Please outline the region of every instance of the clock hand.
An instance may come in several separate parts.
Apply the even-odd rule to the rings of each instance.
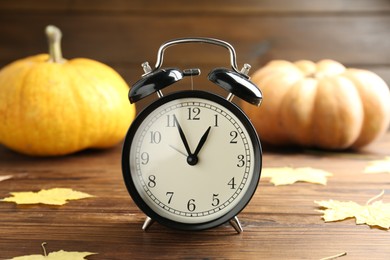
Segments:
[[[195,154],[191,154],[196,157],[197,157],[197,156],[204,144],[208,136],[211,129],[211,126],[208,127],[208,128],[201,138],[198,144],[194,153]]]
[[[192,154],[187,141],[184,133],[178,121],[176,121],[176,125],[177,125],[180,136],[183,143],[185,147],[187,154],[186,156],[190,156]]]
[[[171,145],[168,146],[170,147],[181,154],[187,157],[187,154],[186,154],[180,150],[175,147]]]
[[[196,165],[198,162],[198,156],[197,156],[204,144],[205,143],[210,131],[211,127],[210,125],[208,128],[201,138],[198,144],[194,153],[193,154],[189,154],[187,158],[187,163],[192,166]]]

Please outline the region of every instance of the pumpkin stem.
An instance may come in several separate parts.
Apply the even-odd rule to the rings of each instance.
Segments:
[[[62,34],[60,30],[60,29],[55,26],[51,25],[48,25],[45,30],[47,36],[49,48],[49,54],[50,56],[49,61],[57,63],[62,63],[66,60],[63,59],[61,47],[61,42]]]

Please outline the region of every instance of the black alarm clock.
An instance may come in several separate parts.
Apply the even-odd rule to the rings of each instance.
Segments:
[[[130,88],[129,97],[131,104],[156,92],[158,98],[141,112],[137,116],[131,125],[125,139],[122,156],[122,168],[124,180],[129,193],[136,204],[147,216],[143,229],[147,230],[154,221],[171,228],[183,230],[202,230],[212,228],[228,222],[240,233],[242,228],[237,216],[250,201],[258,186],[262,165],[262,153],[260,140],[251,122],[245,114],[232,100],[234,95],[258,107],[262,100],[262,93],[248,77],[249,65],[245,64],[241,71],[237,70],[235,49],[228,43],[217,39],[207,38],[182,38],[165,42],[159,49],[155,68],[151,69],[147,62],[142,64],[145,74]],[[187,43],[201,43],[212,44],[224,47],[230,52],[231,69],[217,68],[208,73],[208,79],[228,92],[227,98],[206,91],[190,90],[163,95],[162,90],[187,76],[200,75],[200,69],[161,68],[165,49],[173,45]]]

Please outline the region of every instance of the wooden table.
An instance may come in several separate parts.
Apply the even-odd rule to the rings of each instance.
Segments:
[[[8,197],[10,192],[21,191],[37,191],[44,188],[65,187],[89,193],[97,197],[70,202],[63,206],[52,206],[38,205],[20,206],[13,203],[0,202],[0,259],[29,254],[42,254],[41,243],[47,241],[46,250],[50,252],[62,249],[68,251],[86,251],[100,253],[87,258],[91,259],[318,259],[346,252],[347,256],[341,259],[390,259],[390,232],[365,225],[355,225],[354,219],[331,223],[324,223],[313,200],[352,200],[363,204],[370,198],[385,190],[384,202],[390,202],[390,174],[369,175],[361,173],[369,160],[382,158],[390,153],[390,132],[383,139],[357,154],[345,153],[325,153],[292,149],[286,150],[264,149],[264,167],[281,166],[309,166],[323,169],[333,172],[334,176],[330,178],[327,186],[305,183],[275,187],[266,179],[262,179],[257,192],[248,206],[239,216],[245,230],[239,236],[230,225],[224,225],[214,229],[200,232],[182,232],[169,229],[155,223],[147,233],[141,230],[145,216],[138,210],[125,189],[120,166],[121,156],[121,149],[120,145],[112,149],[103,151],[87,151],[60,158],[33,158],[20,155],[0,146],[0,175],[13,175],[12,179],[0,182],[0,198]]]

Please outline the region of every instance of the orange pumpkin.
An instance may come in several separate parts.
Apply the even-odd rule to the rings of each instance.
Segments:
[[[284,60],[274,60],[253,74],[252,80],[262,89],[264,100],[261,108],[255,109],[243,103],[243,108],[252,120],[259,133],[262,140],[275,145],[298,145],[306,147],[316,147],[326,149],[336,149],[357,148],[367,145],[376,139],[388,129],[390,120],[390,94],[388,86],[379,76],[367,70],[346,68],[338,62],[331,60],[323,60],[316,63],[307,60],[303,60],[292,63]]]
[[[128,86],[118,73],[111,68],[97,61],[81,58],[66,60],[62,58],[60,46],[61,34],[57,27],[49,26],[47,30],[50,48],[50,55],[42,54],[15,61],[3,68],[0,72],[0,143],[16,151],[31,155],[48,156],[68,154],[88,148],[104,148],[112,146],[121,141],[135,115],[135,107],[129,104],[127,96]]]

